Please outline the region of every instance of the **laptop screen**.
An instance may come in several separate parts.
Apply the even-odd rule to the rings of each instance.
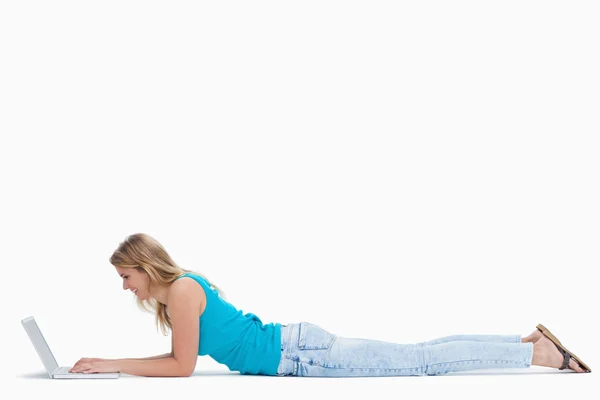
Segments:
[[[26,318],[21,321],[30,339],[43,363],[45,368],[50,375],[58,366],[58,365],[38,326],[33,316]]]

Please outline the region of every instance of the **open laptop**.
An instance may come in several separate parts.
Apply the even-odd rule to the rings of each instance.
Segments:
[[[108,373],[90,373],[84,374],[83,372],[73,373],[67,371],[72,367],[59,367],[35,320],[33,316],[31,316],[21,321],[28,335],[51,378],[56,379],[76,379],[81,378],[90,379],[113,378],[117,378],[120,376],[120,372]]]

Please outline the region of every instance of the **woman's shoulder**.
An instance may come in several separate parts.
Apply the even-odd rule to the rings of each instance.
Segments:
[[[180,281],[195,281],[202,286],[206,285],[206,286],[210,287],[208,281],[201,276],[191,273],[188,272],[177,277],[173,283]],[[182,278],[191,278],[189,279],[180,279]]]
[[[192,276],[188,275],[182,275],[177,279],[173,282],[169,288],[169,296],[179,294],[187,297],[189,296],[191,300],[195,300],[199,302],[202,308],[206,301],[206,293],[204,287],[197,282]],[[179,278],[188,277],[192,279],[179,279]]]

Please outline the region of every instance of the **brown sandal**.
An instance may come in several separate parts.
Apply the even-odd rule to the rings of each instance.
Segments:
[[[567,350],[555,336],[545,327],[541,324],[538,324],[536,328],[539,330],[555,344],[559,351],[564,357],[564,361],[562,365],[558,370],[563,370],[567,368],[569,364],[571,358],[577,361],[581,367],[589,373],[591,370],[584,362],[571,352]]]

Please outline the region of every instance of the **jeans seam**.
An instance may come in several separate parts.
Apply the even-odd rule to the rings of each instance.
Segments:
[[[343,369],[366,370],[371,370],[392,371],[415,370],[417,370],[421,369],[421,367],[407,368],[382,368],[360,367],[343,367],[331,366],[327,365],[311,364],[300,360],[295,362],[308,365],[312,367],[317,367],[333,369]]]
[[[424,368],[422,367],[393,368],[364,367],[340,367],[328,365],[311,364],[303,361],[298,360],[296,362],[312,366],[334,369],[349,369],[372,370],[394,371],[411,370],[418,370]],[[445,366],[456,364],[473,363],[480,363],[484,364],[495,363],[512,363],[521,364],[521,361],[507,360],[463,360],[459,361],[455,361],[446,363],[438,363],[430,364],[424,367]]]
[[[463,360],[459,361],[455,361],[444,363],[440,363],[430,364],[429,366],[450,365],[454,364],[469,363],[517,363],[519,364],[523,362],[521,361],[509,360]]]

